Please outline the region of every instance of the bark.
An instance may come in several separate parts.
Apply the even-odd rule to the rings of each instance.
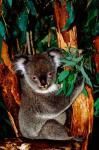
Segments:
[[[84,137],[85,139],[85,140],[82,144],[82,150],[87,150],[88,141],[88,137],[91,132],[92,132],[93,124],[93,103],[92,90],[87,85],[86,88],[88,92],[88,97],[87,97],[82,93],[79,95],[75,101],[75,102],[72,107],[71,125],[71,135],[80,136]],[[57,29],[57,36],[58,46],[63,49],[67,49],[65,48],[69,45],[71,47],[77,47],[77,33],[76,28],[74,25],[70,30],[62,32],[61,30],[66,23],[66,21],[68,18],[68,12],[66,10],[66,3],[65,1],[60,5],[58,0],[56,0],[55,3],[54,10],[55,18]],[[99,42],[97,44],[99,47]]]
[[[68,45],[69,46],[72,47],[77,47],[77,37],[76,26],[74,26],[69,30],[62,31],[63,28],[66,24],[66,22],[69,16],[68,12],[66,10],[66,1],[63,1],[63,2],[61,6],[58,0],[56,0],[54,4],[54,15],[57,29],[56,30],[57,36],[57,40],[59,48],[61,48],[66,49]]]
[[[8,114],[8,116],[12,125],[13,130],[17,138],[20,134],[18,122],[18,115],[19,107],[21,100],[19,90],[18,80],[16,74],[13,69],[13,65],[9,57],[8,51],[8,47],[5,41],[3,39],[2,44],[1,57],[4,63],[5,64],[0,64],[0,86],[2,89],[2,94],[4,102],[7,108]]]
[[[2,94],[4,102],[7,108],[9,118],[12,124],[12,126],[14,130],[16,136],[18,136],[19,129],[18,122],[18,114],[20,102],[20,97],[18,83],[16,74],[11,72],[8,68],[8,67],[3,64],[0,64],[0,86],[2,89]]]
[[[82,93],[78,96],[72,107],[73,109],[72,119],[71,124],[71,131],[73,135],[77,136],[80,135],[78,136],[82,136],[86,139],[82,145],[82,150],[87,150],[88,142],[88,137],[91,132],[92,134],[93,120],[93,104],[92,89],[90,87],[86,86],[86,89],[88,93],[88,97],[86,96]]]

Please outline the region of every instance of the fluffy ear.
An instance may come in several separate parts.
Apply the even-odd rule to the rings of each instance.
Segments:
[[[56,66],[56,68],[57,68],[62,65],[60,59],[63,58],[64,58],[64,56],[63,51],[65,50],[57,48],[55,49],[48,50],[48,55],[52,57],[53,57],[54,62]]]
[[[25,70],[25,63],[27,62],[28,58],[25,56],[19,55],[21,56],[17,55],[19,56],[15,56],[13,64],[14,66],[14,70],[17,72],[21,72],[21,74],[24,74]]]

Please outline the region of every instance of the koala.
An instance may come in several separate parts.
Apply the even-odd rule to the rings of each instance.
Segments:
[[[57,71],[58,67],[62,65],[60,61],[60,59],[64,57],[63,56],[62,50],[57,49],[53,49],[40,54],[24,56],[18,56],[14,61],[14,67],[17,72],[21,72],[20,82],[21,86],[21,97],[22,101],[20,106],[19,115],[19,124],[20,130],[23,136],[24,137],[32,139],[40,139],[61,140],[80,140],[80,138],[79,137],[69,136],[65,126],[66,120],[66,111],[72,104],[75,100],[76,98],[81,92],[83,88],[83,83],[82,79],[76,84],[72,94],[71,95],[67,97],[62,93],[60,95],[56,95],[56,93],[62,85],[60,83],[60,85],[55,83],[57,75]]]

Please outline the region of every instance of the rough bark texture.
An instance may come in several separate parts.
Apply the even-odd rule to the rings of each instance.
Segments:
[[[82,93],[78,96],[72,107],[73,109],[72,119],[71,124],[71,133],[76,136],[78,135],[81,136],[85,137],[85,139],[86,139],[82,145],[82,150],[87,150],[88,141],[88,137],[91,132],[92,132],[93,122],[93,101],[92,92],[91,87],[90,89],[87,85],[86,88],[88,93],[88,97],[87,97]]]
[[[12,124],[12,126],[17,137],[18,137],[18,129],[19,131],[18,127],[19,129],[18,124],[18,117],[19,105],[20,99],[19,90],[17,78],[15,73],[12,73],[5,65],[1,64],[0,65],[0,86],[2,89],[2,94],[4,102],[7,108],[9,118]]]
[[[75,26],[71,27],[73,28],[67,31],[65,30],[66,31],[62,31],[63,28],[66,24],[66,20],[68,19],[69,15],[67,11],[66,10],[66,1],[63,2],[61,6],[58,0],[56,0],[54,4],[54,12],[55,20],[57,28],[56,30],[57,34],[57,38],[58,46],[61,48],[66,49],[67,46],[73,47],[77,47],[77,35],[76,28]]]
[[[93,124],[93,102],[92,91],[87,85],[86,88],[88,92],[89,97],[87,97],[82,93],[78,96],[74,104],[73,105],[72,109],[71,130],[71,134],[78,136],[82,136],[85,137],[86,140],[82,143],[82,145],[81,149],[83,150],[87,150],[88,141],[88,137],[91,132],[92,132]],[[77,47],[77,33],[75,25],[72,29],[71,29],[67,31],[61,32],[61,30],[66,23],[66,21],[68,17],[68,12],[66,12],[66,4],[65,0],[61,6],[57,0],[55,2],[54,10],[57,29],[57,33],[58,45],[60,48],[67,49],[65,48],[69,45],[71,47]],[[96,46],[98,45],[99,47],[99,41],[96,45]]]

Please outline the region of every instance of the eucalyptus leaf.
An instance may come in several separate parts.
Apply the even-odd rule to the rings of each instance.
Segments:
[[[71,72],[69,76],[68,77],[68,82],[70,82],[74,80],[74,73]]]
[[[93,27],[92,30],[92,35],[95,36],[99,35],[99,21],[97,21]]]
[[[92,82],[91,81],[86,79],[85,81],[91,88],[92,86]]]
[[[66,96],[67,87],[66,83],[67,83],[66,79],[64,80],[63,81],[63,91]]]
[[[61,88],[56,92],[56,96],[61,94],[63,90],[63,88]]]
[[[75,84],[77,76],[77,73],[74,73],[72,71],[68,77],[68,84]]]
[[[12,0],[7,0],[10,7],[12,6]]]
[[[96,75],[96,80],[99,85],[99,71]]]
[[[99,110],[96,110],[94,113],[95,117],[99,117]]]
[[[21,11],[17,21],[18,26],[20,30],[24,32],[24,30],[25,32],[27,28],[28,14],[26,10],[22,12]]]
[[[83,56],[78,57],[74,58],[73,57],[73,61],[78,62],[76,63],[80,62],[83,58]]]
[[[82,93],[83,91],[83,94],[87,97],[88,97],[88,93],[85,87],[84,86]]]
[[[28,1],[28,5],[32,15],[35,16],[37,15],[37,12],[33,1],[29,0],[31,1]]]
[[[99,116],[99,98],[97,98],[94,104],[95,110],[94,114],[96,117]]]
[[[67,94],[66,92],[66,96],[70,96],[72,93],[74,88],[74,84],[69,84]]]
[[[92,20],[94,20],[94,18],[98,16],[99,10],[97,9],[93,10],[95,11],[91,10],[88,12],[88,16],[87,27],[89,25]]]
[[[83,76],[86,80],[87,84],[91,86],[92,88],[92,84],[90,80],[90,79],[85,71],[83,66],[83,62],[82,62],[80,67],[79,68],[79,69],[81,72]]]
[[[2,22],[0,20],[0,35],[4,38],[5,38],[5,34],[6,34],[5,28]]]
[[[66,62],[66,60],[71,61],[72,59],[72,55],[67,56],[67,55],[66,53],[66,58],[61,58],[60,61],[62,62]]]
[[[68,66],[74,67],[77,63],[73,61],[70,61],[66,60],[64,65],[65,67]]]
[[[2,37],[0,35],[0,54],[1,54],[2,46]],[[1,55],[0,55],[0,56],[1,56]]]
[[[94,94],[99,93],[99,89],[95,89],[97,90],[94,90]]]
[[[98,97],[94,104],[95,109],[99,109],[99,99]]]
[[[58,77],[58,81],[61,82],[69,75],[69,71],[67,70],[65,70],[61,72]]]

